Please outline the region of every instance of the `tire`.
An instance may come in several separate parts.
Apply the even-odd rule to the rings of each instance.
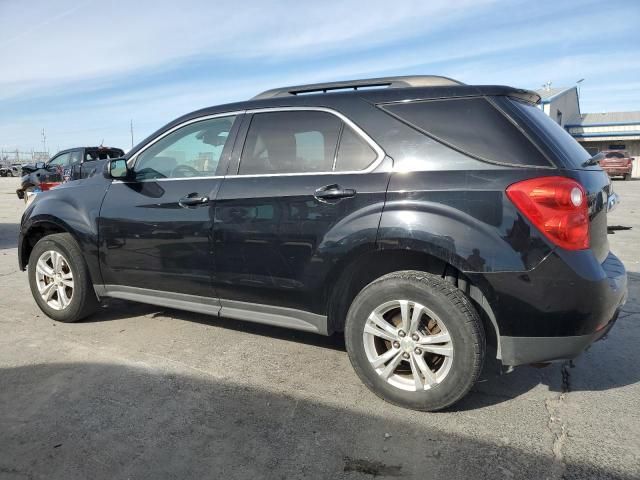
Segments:
[[[68,232],[44,236],[34,247],[29,258],[28,271],[29,281],[32,294],[40,309],[49,317],[57,321],[69,323],[78,321],[90,315],[98,307],[98,300],[95,294],[88,270],[81,251],[73,237]],[[59,270],[61,277],[55,277],[54,265],[57,255],[61,255],[62,259]],[[49,303],[44,299],[40,289],[53,283],[52,287],[44,291],[52,293]],[[38,266],[38,262],[42,259],[52,276],[44,275]],[[71,277],[72,288],[69,285],[69,273]],[[51,281],[54,276],[56,281]]]
[[[480,375],[484,360],[486,342],[482,322],[470,301],[464,293],[440,277],[420,271],[400,271],[383,276],[368,285],[357,295],[348,311],[345,328],[345,339],[348,355],[355,371],[366,386],[382,399],[399,406],[422,411],[437,411],[453,405],[468,393]],[[420,328],[414,329],[410,326],[404,337],[391,335],[388,330],[384,334],[371,320],[374,312],[400,335],[402,326],[415,323],[409,319],[416,310],[423,313],[418,315]],[[400,301],[407,302],[406,315],[408,323],[403,324],[402,306],[397,307]],[[376,366],[372,362],[372,358],[382,362],[381,356],[386,352],[392,359]],[[402,357],[396,368],[392,365],[397,358],[395,351],[409,358]],[[433,334],[444,340],[437,345],[429,343],[436,340]],[[388,379],[383,378],[390,368],[392,372]],[[436,354],[432,351],[448,352],[445,356]],[[431,373],[427,379],[425,365]],[[409,334],[418,341],[409,340]],[[389,337],[384,340],[380,335]]]
[[[630,181],[631,179],[631,174],[629,173],[625,174],[624,173],[623,180],[626,181]]]

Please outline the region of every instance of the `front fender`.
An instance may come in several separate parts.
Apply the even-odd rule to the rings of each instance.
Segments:
[[[31,234],[34,230],[47,225],[53,225],[59,229],[69,233],[76,240],[82,251],[94,284],[102,284],[102,278],[99,265],[98,238],[98,221],[101,204],[109,185],[107,179],[93,177],[92,179],[75,181],[38,194],[34,202],[26,210],[21,223],[19,244],[20,256],[20,267],[23,269],[29,259],[23,258]]]

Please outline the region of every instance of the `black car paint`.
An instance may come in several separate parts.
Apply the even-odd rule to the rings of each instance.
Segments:
[[[502,95],[532,100],[529,93],[503,87],[475,87],[462,86],[386,90],[277,98],[239,103],[197,111],[175,120],[136,146],[125,158],[130,159],[151,140],[183,122],[206,115],[272,107],[328,107],[353,120],[388,154],[373,173],[256,177],[234,176],[234,158],[225,159],[226,171],[211,179],[113,182],[106,174],[70,183],[40,196],[25,214],[21,227],[20,268],[28,264],[29,232],[41,222],[53,222],[72,234],[83,248],[94,285],[126,285],[226,300],[235,300],[289,308],[331,317],[331,293],[359,259],[382,255],[404,257],[408,251],[426,255],[457,269],[481,294],[475,298],[495,323],[496,336],[506,341],[527,336],[541,341],[532,353],[502,359],[510,364],[549,360],[544,351],[545,337],[593,336],[614,318],[626,292],[626,279],[608,250],[606,233],[606,196],[610,185],[598,167],[585,170],[564,169],[563,159],[550,150],[544,152],[558,168],[524,168],[483,162],[446,147],[376,107],[381,103],[453,96]],[[589,195],[593,249],[569,253],[553,246],[507,199],[504,192],[511,183],[543,175],[567,175],[580,181]],[[356,190],[356,196],[327,204],[313,197],[316,189],[331,184]],[[186,210],[177,204],[180,197],[193,193],[204,194],[210,198],[208,204]],[[327,333],[341,327],[340,319],[328,319]],[[576,350],[560,348],[562,356],[575,356],[585,345]],[[235,159],[244,139],[239,137],[234,150]],[[261,208],[269,214],[263,219],[256,212]],[[418,155],[419,171],[411,170]]]

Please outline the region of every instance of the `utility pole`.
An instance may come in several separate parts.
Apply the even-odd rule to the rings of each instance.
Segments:
[[[131,144],[131,148],[133,148],[134,144],[133,124],[132,118],[130,121],[130,126]]]

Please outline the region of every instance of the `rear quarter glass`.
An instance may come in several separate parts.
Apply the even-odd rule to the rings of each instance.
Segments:
[[[379,105],[382,109],[431,137],[463,153],[483,161],[506,165],[546,167],[553,166],[545,156],[523,132],[520,126],[484,97],[458,98],[407,102]]]
[[[496,104],[506,112],[533,140],[552,160],[558,167],[570,169],[600,169],[597,165],[585,167],[583,165],[592,156],[561,126],[554,121],[538,106],[508,97],[495,97]]]

